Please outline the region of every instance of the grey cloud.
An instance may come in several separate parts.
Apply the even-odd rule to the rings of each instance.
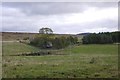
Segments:
[[[60,24],[54,21],[57,20],[55,21],[59,20],[62,23],[64,23],[64,17],[60,16],[63,14],[68,17],[71,16],[66,14],[77,13],[82,13],[82,12],[87,10],[88,8],[95,7],[98,9],[114,7],[117,7],[116,3],[93,3],[95,2],[89,3],[91,2],[87,3],[54,3],[38,3],[22,2],[18,3],[12,2],[13,3],[6,2],[2,4],[2,5],[6,11],[3,12],[3,27],[3,31],[19,31],[24,32],[22,31],[29,32],[38,32],[39,29],[44,26],[47,25],[54,30],[55,33],[75,33],[75,34],[83,32],[87,32],[102,31],[98,29],[105,29],[107,31],[112,31],[116,29],[118,25],[117,19],[115,20],[109,20],[95,21],[91,23],[77,24],[64,24],[60,25]],[[6,9],[11,8],[15,9],[15,12],[10,10],[8,10]],[[63,21],[61,19],[62,17]]]
[[[120,31],[120,15],[118,17],[118,28]],[[118,2],[118,14],[120,14],[120,6],[120,2]]]
[[[30,15],[53,15],[58,14],[73,13],[79,13],[84,11],[89,7],[96,7],[102,9],[100,8],[111,7],[117,7],[116,3],[117,4],[118,3],[111,2],[113,3],[109,2],[103,2],[105,3],[99,2],[15,2],[9,3],[11,2],[7,2],[3,3],[3,6],[6,7],[10,7],[19,9],[25,13],[25,14]]]
[[[81,5],[77,3],[73,4],[73,2],[71,6],[71,3],[4,3],[3,6],[11,7],[20,9],[20,10],[29,15],[49,15],[53,14],[51,15],[56,14],[60,14],[69,13],[76,12],[74,13],[79,12],[80,12],[84,10],[82,6],[83,5]]]
[[[53,28],[56,32],[61,33],[71,33],[76,34],[86,32],[104,32],[109,31],[107,32],[116,31],[118,30],[118,22],[116,21],[111,20],[107,20],[105,21],[97,21],[92,23],[80,24],[66,25],[61,26],[57,26],[54,28]]]

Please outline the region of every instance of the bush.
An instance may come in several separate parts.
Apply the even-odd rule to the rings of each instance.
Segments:
[[[53,43],[52,41],[53,45],[53,49],[54,48],[58,49],[67,47],[69,44],[67,40],[68,39],[64,37],[61,37],[53,39]]]
[[[28,40],[29,38],[30,37],[27,37],[23,38],[23,40]]]
[[[76,44],[77,42],[77,37],[75,37],[75,38],[71,36],[67,37],[61,36],[63,37],[55,37],[54,35],[50,34],[40,34],[42,35],[37,35],[34,39],[30,41],[30,44],[41,48],[50,48],[59,49],[64,48],[70,45]]]
[[[38,36],[37,36],[32,40],[30,41],[30,45],[31,44],[38,47],[45,48],[45,45],[47,45],[47,41],[50,41],[47,39],[50,39],[46,36],[42,35]]]

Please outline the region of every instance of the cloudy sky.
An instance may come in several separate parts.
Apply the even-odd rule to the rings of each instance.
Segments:
[[[44,27],[48,27],[52,29],[53,29],[54,33],[67,33],[74,34],[86,32],[98,32],[117,31],[118,29],[118,3],[116,2],[65,2],[67,3],[63,2],[3,2],[1,7],[2,7],[2,16],[2,31],[9,32],[7,31],[14,32],[38,32],[40,28]]]

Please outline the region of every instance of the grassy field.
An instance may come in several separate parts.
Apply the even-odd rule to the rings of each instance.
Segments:
[[[35,47],[21,43],[17,42],[3,42],[2,51],[3,49],[3,55],[7,56],[8,55],[13,55],[26,52],[39,51],[39,49]]]
[[[3,78],[45,78],[43,77],[52,78],[93,78],[109,78],[118,77],[118,46],[114,44],[102,45],[87,45],[73,46],[60,50],[58,50],[56,51],[63,54],[61,55],[54,55],[36,56],[9,56],[11,55],[18,54],[18,53],[39,51],[41,49],[39,49],[35,47],[20,43],[16,42],[3,42],[3,46],[2,44],[3,50],[3,66],[2,64],[3,70]],[[57,50],[51,50],[51,51],[55,51]]]

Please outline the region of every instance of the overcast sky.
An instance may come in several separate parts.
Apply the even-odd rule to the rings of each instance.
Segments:
[[[38,32],[40,28],[44,27],[48,27],[52,29],[54,32],[55,33],[61,33],[74,34],[88,32],[105,32],[109,31],[109,32],[118,30],[118,3],[116,2],[83,2],[70,2],[72,3],[64,2],[3,2],[1,7],[2,7],[2,16],[2,31],[19,32]]]

